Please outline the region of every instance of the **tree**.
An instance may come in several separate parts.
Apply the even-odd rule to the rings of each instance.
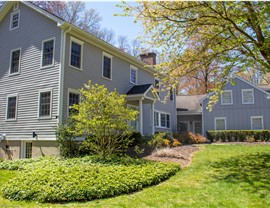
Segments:
[[[131,49],[130,51],[131,55],[137,58],[139,58],[139,57],[141,50],[141,46],[140,41],[139,41],[135,39],[136,40],[131,41]]]
[[[224,2],[226,1],[199,1],[195,2],[179,1],[159,1],[151,2],[143,1],[131,6],[126,3],[121,4],[124,15],[130,15],[135,16],[137,20],[141,21],[144,27],[145,35],[144,39],[146,44],[154,45],[162,51],[162,55],[166,55],[169,59],[156,67],[160,74],[165,75],[164,81],[176,86],[179,79],[183,76],[193,63],[200,63],[205,68],[213,62],[219,63],[222,68],[219,75],[219,84],[213,89],[215,96],[219,94],[222,88],[229,80],[232,75],[238,72],[244,71],[248,68],[256,66],[263,74],[270,71],[270,2],[251,1]]]
[[[124,52],[129,53],[130,53],[130,47],[128,38],[125,36],[121,35],[119,36],[118,37],[118,48]]]
[[[125,95],[121,95],[115,90],[110,92],[102,85],[92,85],[90,81],[89,81],[88,85],[81,89],[82,101],[78,104],[72,107],[77,113],[75,113],[70,117],[76,121],[75,126],[79,135],[85,135],[88,139],[83,143],[93,152],[104,156],[107,155],[116,154],[125,150],[130,141],[128,141],[128,136],[132,133],[132,129],[128,126],[128,121],[135,120],[138,112],[126,107]]]

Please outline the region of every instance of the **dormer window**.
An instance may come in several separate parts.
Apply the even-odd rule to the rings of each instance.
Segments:
[[[21,11],[16,11],[15,13],[14,11],[11,15],[10,22],[10,30],[11,30],[15,29],[19,27],[20,12]]]

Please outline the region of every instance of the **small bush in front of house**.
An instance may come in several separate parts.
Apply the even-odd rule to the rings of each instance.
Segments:
[[[183,144],[193,144],[204,143],[206,142],[206,138],[203,136],[199,134],[197,134],[190,132],[181,132],[183,133],[174,134],[174,136],[177,140]]]
[[[270,130],[224,130],[214,131],[210,130],[205,133],[207,133],[207,137],[211,142],[215,142],[219,141],[224,142],[248,142],[253,141],[251,142],[262,141],[270,141]]]
[[[145,187],[159,183],[173,175],[181,168],[175,164],[168,164],[129,158],[129,157],[122,158],[114,157],[106,158],[98,156],[90,156],[81,158],[62,159],[44,158],[31,166],[29,166],[16,177],[4,184],[1,189],[3,197],[12,200],[32,200],[42,202],[57,202],[80,201],[86,201],[114,196],[129,193],[140,190]]]

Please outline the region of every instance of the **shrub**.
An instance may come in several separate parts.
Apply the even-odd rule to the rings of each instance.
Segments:
[[[212,142],[220,141],[225,142],[245,142],[249,140],[249,138],[253,138],[255,142],[256,141],[270,141],[270,130],[226,130],[214,131],[210,130],[206,132],[207,134],[207,138]]]
[[[173,139],[172,147],[173,146],[174,147],[181,146],[181,144],[177,139]]]
[[[191,132],[184,132],[182,133],[174,134],[174,137],[183,144],[191,144],[204,143],[206,142],[206,138],[199,134],[195,134]]]
[[[136,131],[135,131],[131,133],[132,134],[128,136],[128,140],[130,141],[130,145],[132,146],[136,146],[141,144],[142,142],[142,136],[140,132]]]
[[[180,169],[178,165],[161,163],[128,158],[129,157],[122,158],[112,157],[108,158],[92,156],[92,157],[75,158],[63,160],[59,159],[45,158],[29,167],[18,176],[4,184],[1,191],[3,196],[11,200],[34,200],[42,202],[57,202],[80,201],[84,201],[108,197],[136,191],[140,190],[144,187],[159,183],[174,174]]]

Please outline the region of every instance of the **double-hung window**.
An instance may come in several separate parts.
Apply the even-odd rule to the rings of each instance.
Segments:
[[[70,66],[75,68],[78,69],[82,70],[82,65],[83,49],[83,42],[79,40],[72,37],[71,36],[70,43]]]
[[[252,116],[251,119],[251,126],[252,130],[260,130],[264,129],[263,122],[263,116]]]
[[[169,128],[170,128],[170,114],[159,112],[155,111],[154,114],[154,124],[156,127]]]
[[[71,115],[73,113],[77,113],[73,110],[75,109],[70,108],[75,104],[78,104],[80,100],[80,95],[79,91],[71,89],[68,89],[68,115]]]
[[[10,22],[10,30],[11,30],[15,29],[19,27],[20,13],[20,11],[16,11],[16,12],[11,13]]]
[[[54,44],[55,40],[53,39],[49,39],[51,40],[46,40],[42,42],[42,67],[51,66],[53,65],[54,61]]]
[[[17,98],[18,98],[17,94],[15,95],[9,95],[7,98],[7,106],[6,119],[9,120],[16,120],[17,118]]]
[[[242,89],[242,104],[254,104],[254,93],[253,89]]]
[[[21,54],[21,50],[20,48],[18,49],[12,50],[10,54],[10,75],[19,74],[20,72],[20,64]]]
[[[103,65],[102,70],[102,77],[107,79],[112,80],[112,56],[108,54],[104,53],[103,54],[103,62],[102,67]]]
[[[136,85],[137,83],[137,68],[136,68],[132,66],[130,68],[130,81],[131,83]]]
[[[233,104],[233,101],[232,90],[225,90],[221,95],[221,104],[224,105],[229,105]]]
[[[216,117],[215,120],[215,130],[226,130],[227,129],[226,118],[224,117]]]
[[[52,90],[43,90],[39,92],[39,117],[42,118],[51,118],[51,114],[52,100]]]

